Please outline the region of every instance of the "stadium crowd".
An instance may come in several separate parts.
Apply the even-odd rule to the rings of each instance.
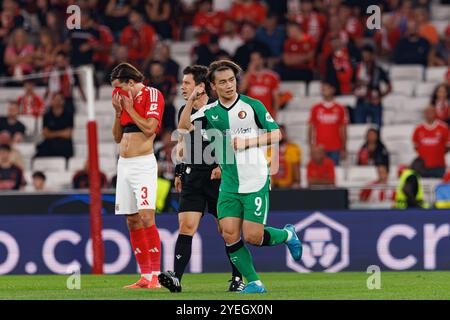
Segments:
[[[0,121],[0,189],[25,189],[25,182],[21,172],[25,166],[15,145],[27,139],[25,125],[18,120],[19,115],[30,115],[43,122],[42,139],[36,145],[35,158],[53,156],[72,158],[75,153],[73,144],[74,118],[78,111],[75,89],[83,101],[85,97],[76,69],[84,65],[94,65],[98,98],[101,85],[109,85],[109,73],[116,64],[125,61],[130,62],[144,72],[146,83],[160,90],[164,95],[166,103],[163,122],[164,132],[159,136],[160,147],[157,151],[161,177],[173,181],[174,171],[170,150],[173,146],[170,133],[176,128],[177,108],[176,97],[182,67],[171,54],[172,43],[191,40],[190,62],[205,65],[217,59],[232,59],[245,70],[240,80],[240,91],[262,101],[275,119],[280,111],[295,109],[292,91],[281,89],[281,82],[304,81],[307,87],[314,80],[321,80],[321,100],[313,105],[308,116],[308,146],[310,157],[303,160],[302,147],[290,139],[289,127],[285,126],[279,154],[270,155],[278,158],[279,170],[271,179],[275,188],[301,188],[301,164],[307,173],[307,186],[335,185],[335,167],[349,160],[347,145],[349,124],[374,124],[367,132],[365,141],[354,159],[355,165],[376,166],[378,179],[361,191],[360,200],[365,201],[372,197],[370,185],[385,185],[391,162],[389,151],[381,140],[380,131],[383,127],[383,99],[394,90],[386,64],[419,65],[426,67],[450,67],[450,24],[439,28],[432,23],[430,0],[390,0],[368,1],[342,0],[219,0],[108,0],[51,0],[23,1],[2,0],[0,10],[0,85],[8,87],[23,87],[23,92],[18,99],[1,106],[6,111]],[[445,154],[450,147],[450,68],[429,97],[429,104],[423,105],[424,123],[419,123],[411,138],[418,155],[425,163],[424,177],[442,178],[446,171]],[[76,4],[81,8],[81,29],[66,29],[67,5]],[[375,3],[381,8],[381,29],[368,29],[366,8]],[[76,173],[71,186],[84,189],[88,184],[87,167]],[[43,172],[34,172],[32,185],[39,190],[46,178]],[[334,98],[349,95],[356,97],[356,105],[350,108]],[[392,198],[392,192],[377,189],[378,200]],[[41,72],[45,76],[26,80],[26,75]],[[104,176],[102,186],[115,186]],[[37,94],[35,86],[46,88],[43,95]]]

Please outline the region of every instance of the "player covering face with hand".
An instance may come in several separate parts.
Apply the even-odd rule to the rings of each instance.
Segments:
[[[195,101],[203,96],[204,92],[201,88],[196,88],[181,115],[179,127],[189,130],[198,121],[202,121],[202,128],[206,129],[209,135],[214,135],[215,150],[222,172],[222,178],[217,208],[220,227],[227,246],[227,251],[232,262],[249,282],[240,293],[263,293],[267,291],[255,270],[250,252],[241,238],[241,233],[247,243],[257,246],[274,246],[280,244],[286,244],[294,260],[299,261],[301,257],[302,247],[293,225],[286,225],[283,229],[279,229],[266,226],[269,203],[269,173],[268,164],[262,147],[278,142],[282,137],[278,126],[260,101],[248,97],[237,93],[237,76],[241,71],[240,67],[231,61],[222,60],[214,62],[209,66],[208,81],[218,97],[217,101],[207,105],[191,116],[192,108]]]
[[[144,78],[142,74],[130,64],[121,63],[111,72],[111,83],[114,88],[112,102],[116,115],[112,131],[116,143],[120,144],[120,157],[118,161],[115,211],[116,215],[125,215],[127,220],[131,243],[134,253],[142,274],[140,280],[126,288],[161,288],[157,277],[160,272],[160,260],[161,244],[159,234],[155,222],[156,193],[157,185],[157,163],[153,151],[153,142],[160,129],[164,108],[164,97],[157,89],[145,86],[142,82]]]

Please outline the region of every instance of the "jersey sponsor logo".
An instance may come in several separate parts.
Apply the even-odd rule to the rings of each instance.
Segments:
[[[242,112],[241,110],[238,114],[238,117],[241,119],[245,119],[247,115],[247,114],[246,112],[242,110]]]
[[[266,121],[269,122],[274,122],[274,120],[268,111],[266,114]]]
[[[235,129],[226,129],[225,131],[225,135],[233,135],[248,134],[252,132],[252,128],[239,128]]]
[[[149,110],[149,111],[153,111],[157,110],[158,104],[156,103],[151,103]]]

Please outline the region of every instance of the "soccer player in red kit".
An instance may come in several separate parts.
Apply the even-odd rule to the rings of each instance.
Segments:
[[[278,98],[280,82],[279,75],[269,69],[265,68],[265,62],[264,58],[260,52],[255,51],[250,56],[250,61],[247,73],[245,75],[241,84],[240,91],[244,93],[250,97],[261,101],[274,119],[276,119],[276,114],[279,107],[279,96]]]
[[[164,98],[160,91],[152,87],[148,87],[143,84],[144,77],[136,68],[127,63],[121,63],[113,69],[110,80],[114,88],[112,102],[116,115],[112,131],[116,143],[120,144],[120,157],[118,161],[115,211],[116,215],[126,215],[132,248],[141,271],[141,278],[135,283],[124,288],[160,288],[158,277],[160,270],[160,260],[161,244],[159,234],[155,222],[155,215],[157,180],[157,163],[154,153],[153,142],[160,129],[164,110]]]

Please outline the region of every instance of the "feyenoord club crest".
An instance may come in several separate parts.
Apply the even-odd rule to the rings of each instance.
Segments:
[[[242,112],[241,110],[238,114],[238,117],[241,119],[245,119],[247,115],[247,114],[246,112],[242,110]]]

